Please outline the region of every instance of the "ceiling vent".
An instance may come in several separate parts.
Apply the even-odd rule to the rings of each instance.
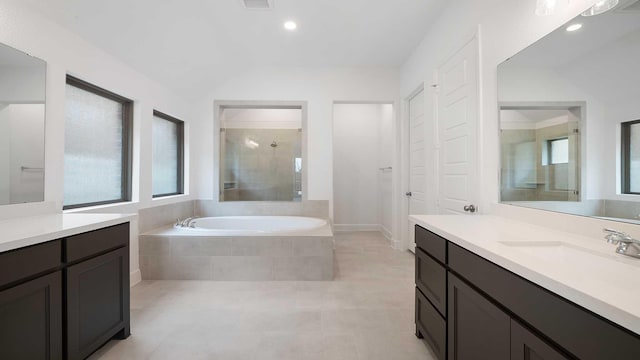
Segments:
[[[620,13],[640,13],[640,0],[623,0],[616,11]]]
[[[255,10],[269,10],[273,8],[273,0],[240,0],[240,1],[245,8]]]

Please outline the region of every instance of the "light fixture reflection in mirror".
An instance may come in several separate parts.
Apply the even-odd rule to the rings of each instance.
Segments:
[[[46,63],[42,60],[33,57],[0,43],[0,76],[2,80],[0,88],[0,205],[4,205],[35,202],[40,202],[44,200],[44,161],[45,95]]]
[[[625,0],[613,9],[597,16],[578,16],[498,66],[498,91],[501,140],[500,145],[501,177],[500,192],[501,202],[515,205],[640,224],[640,191],[640,167],[640,136],[633,136],[633,124],[640,123],[640,71],[637,67],[640,51],[640,2]],[[540,137],[540,130],[547,127],[534,122],[531,110],[543,112],[561,104],[570,104],[568,109],[576,119],[577,127],[565,126],[565,132]],[[579,31],[567,32],[567,27],[577,23],[584,25]]]
[[[586,17],[599,15],[604,13],[615,8],[619,4],[619,0],[603,0],[599,1],[586,11],[581,14]]]
[[[535,14],[539,16],[546,16],[554,14],[557,3],[558,0],[537,0],[536,3],[536,9]]]

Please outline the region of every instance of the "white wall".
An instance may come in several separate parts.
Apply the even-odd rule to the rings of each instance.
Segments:
[[[394,164],[396,172],[398,167],[394,160],[394,149],[396,145],[395,136],[395,129],[394,122],[396,119],[393,105],[387,104],[381,106],[381,117],[379,125],[378,162],[378,168],[385,168],[390,167],[393,169],[381,171],[378,174],[379,183],[378,186],[380,222],[383,234],[388,238],[392,238],[396,241],[392,234],[394,230],[394,218],[399,216],[394,209],[393,195],[394,175]]]
[[[392,137],[393,106],[389,104],[335,104],[333,114],[333,195],[334,223],[337,229],[354,230],[381,230],[390,236],[392,227],[391,210],[391,197],[392,183],[391,172],[381,172],[379,168],[391,166],[394,143]]]
[[[420,45],[401,68],[401,96],[405,98],[424,81],[425,85],[426,122],[425,131],[427,154],[425,161],[426,169],[433,169],[436,163],[435,133],[434,94],[430,85],[436,82],[433,75],[436,69],[456,50],[461,47],[476,34],[480,40],[480,122],[478,128],[478,136],[479,186],[482,190],[479,204],[481,213],[489,212],[489,204],[497,202],[499,194],[499,155],[497,89],[497,65],[575,16],[595,2],[595,0],[577,0],[569,3],[560,2],[556,14],[551,16],[541,17],[535,15],[535,1],[488,0],[482,1],[466,0],[464,1],[453,1],[432,26]],[[437,188],[434,177],[430,177],[427,196],[429,213],[436,213]]]
[[[63,194],[65,91],[65,74],[70,74],[116,93],[134,100],[134,171],[133,175],[134,201],[129,204],[108,206],[90,210],[94,212],[135,212],[141,208],[185,200],[192,196],[180,196],[169,199],[152,200],[151,159],[151,138],[152,110],[156,109],[186,121],[186,143],[189,144],[190,122],[193,118],[190,105],[176,94],[137,72],[120,61],[67,30],[24,8],[19,1],[3,1],[0,5],[0,42],[47,61],[45,151],[45,203],[1,206],[0,213],[3,217],[61,211]],[[137,221],[132,226],[131,259],[131,272],[138,270]],[[192,177],[187,174],[187,191],[190,187],[188,180]],[[188,148],[185,155],[187,165],[189,153]]]
[[[304,101],[308,103],[307,131],[308,137],[306,168],[308,179],[308,189],[307,194],[309,200],[329,200],[333,199],[332,180],[332,111],[334,101],[357,102],[371,101],[380,102],[394,102],[398,97],[398,69],[380,68],[360,68],[356,69],[340,68],[255,68],[247,71],[219,86],[215,87],[198,102],[197,107],[198,122],[193,124],[193,150],[199,154],[194,160],[194,178],[198,196],[204,199],[213,199],[214,183],[214,171],[217,177],[210,154],[213,154],[213,100]]]

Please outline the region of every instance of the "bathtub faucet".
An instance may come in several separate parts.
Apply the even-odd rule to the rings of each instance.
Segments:
[[[189,217],[185,219],[181,221],[182,220],[178,219],[177,220],[176,226],[183,227],[194,227],[193,219],[194,220],[196,219],[193,217]]]

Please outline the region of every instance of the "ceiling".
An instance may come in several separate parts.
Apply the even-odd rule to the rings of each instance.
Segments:
[[[274,0],[274,10],[249,10],[244,8],[238,0],[45,0],[21,0],[22,3],[74,32],[150,77],[180,92],[199,93],[210,91],[220,82],[234,74],[255,66],[346,67],[398,67],[405,61],[424,36],[430,25],[446,4],[447,0]],[[289,19],[298,22],[298,29],[294,32],[285,31],[282,24]]]

